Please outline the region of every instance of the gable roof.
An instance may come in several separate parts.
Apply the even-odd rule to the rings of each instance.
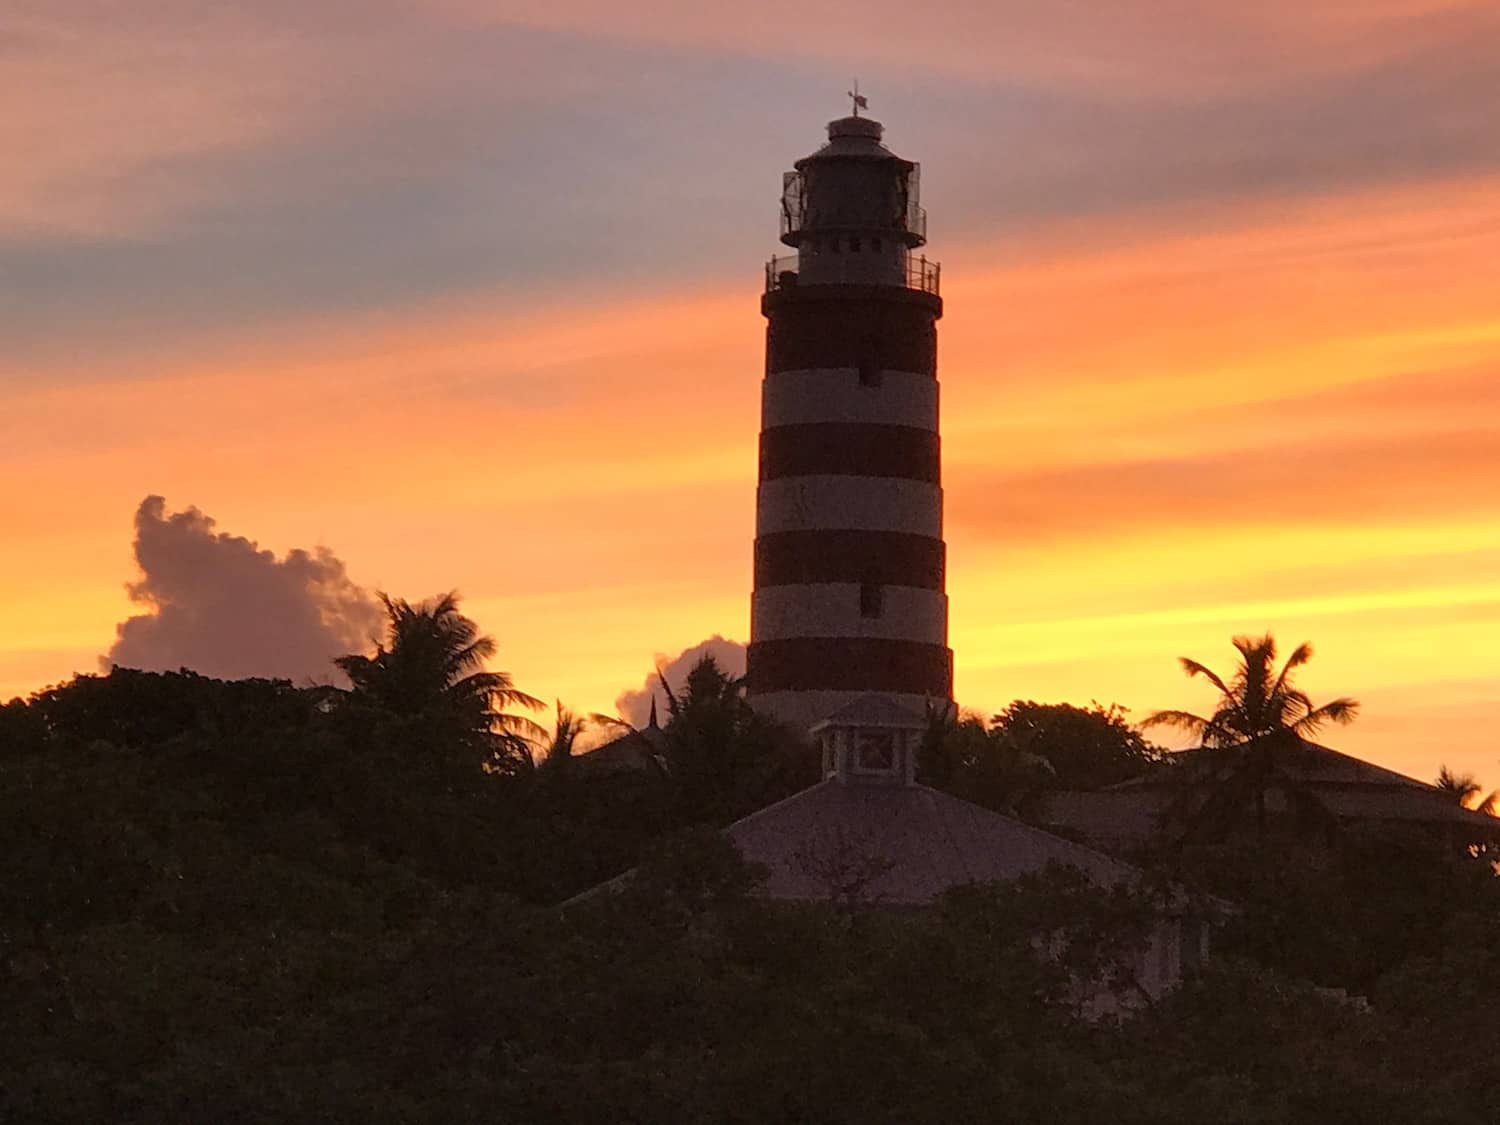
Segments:
[[[1304,784],[1391,787],[1412,792],[1438,792],[1435,786],[1313,742],[1300,740],[1296,745],[1277,747],[1274,760],[1277,771]],[[1224,772],[1234,767],[1250,747],[1243,744],[1229,747],[1200,747],[1173,752],[1168,757],[1171,766],[1108,787],[1108,791],[1177,788],[1191,780],[1201,780],[1203,773]]]
[[[1006,880],[1040,870],[1054,862],[1075,866],[1094,882],[1109,885],[1132,879],[1140,873],[1131,865],[1022,822],[924,786],[879,786],[845,785],[832,778],[736,822],[725,831],[746,858],[768,868],[765,894],[777,899],[822,900],[838,897],[840,880],[865,878],[860,897],[878,904],[917,905],[930,902],[949,889],[966,884]]]
[[[575,756],[574,765],[586,773],[603,774],[638,771],[656,767],[665,751],[665,735],[660,727],[649,726],[638,730],[633,730],[593,749]]]
[[[1500,819],[1455,804],[1449,795],[1434,786],[1319,745],[1304,742],[1301,747],[1280,752],[1266,790],[1273,795],[1292,784],[1315,797],[1327,811],[1345,822],[1399,822],[1468,827],[1490,837],[1500,836]],[[1040,822],[1105,846],[1136,845],[1157,836],[1163,826],[1162,817],[1189,785],[1210,786],[1225,779],[1240,760],[1239,747],[1199,749],[1177,752],[1189,762],[1097,791],[1056,790],[1042,794],[1035,805]]]
[[[811,729],[812,734],[829,727],[874,727],[891,729],[924,730],[928,722],[925,717],[897,703],[884,694],[869,693],[860,696],[817,723]]]

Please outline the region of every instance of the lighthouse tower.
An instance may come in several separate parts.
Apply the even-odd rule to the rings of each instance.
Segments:
[[[935,325],[942,312],[937,264],[915,254],[926,242],[917,164],[896,156],[882,144],[883,128],[857,113],[828,124],[829,142],[784,176],[780,240],[798,253],[768,263],[762,310],[768,321],[747,689],[755,708],[805,729],[873,693],[920,715],[927,704],[951,699],[952,659],[947,633]]]

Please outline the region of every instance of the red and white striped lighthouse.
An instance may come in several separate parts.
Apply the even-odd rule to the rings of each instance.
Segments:
[[[781,241],[797,250],[796,258],[772,258],[761,308],[768,321],[747,690],[756,708],[799,726],[809,726],[863,695],[878,693],[920,714],[925,704],[952,698],[952,652],[948,649],[935,325],[942,312],[937,264],[912,255],[926,241],[917,165],[895,155],[882,144],[882,125],[857,114],[828,124],[829,143],[797,163],[784,179]]]

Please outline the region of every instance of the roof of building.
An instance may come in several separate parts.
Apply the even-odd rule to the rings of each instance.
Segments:
[[[664,752],[665,733],[657,726],[650,726],[637,730],[633,730],[591,750],[576,755],[574,765],[585,773],[604,774],[638,771],[659,766]]]
[[[1346,822],[1367,821],[1462,825],[1500,835],[1500,819],[1460,806],[1437,787],[1316,744],[1305,743],[1300,747],[1280,751],[1265,789],[1273,794],[1289,784],[1314,796],[1331,814]],[[1162,829],[1161,817],[1188,785],[1225,779],[1240,758],[1239,748],[1180,751],[1188,760],[1182,767],[1170,768],[1099,791],[1056,791],[1042,795],[1036,805],[1041,822],[1098,842],[1125,843],[1146,841]]]
[[[830,727],[869,727],[911,730],[924,730],[927,724],[926,718],[899,704],[884,694],[869,693],[860,696],[817,723],[811,729],[812,733]]]
[[[1393,787],[1419,792],[1438,792],[1435,786],[1318,744],[1302,740],[1298,744],[1276,747],[1276,771],[1305,784],[1349,785]],[[1205,773],[1226,772],[1237,764],[1249,749],[1246,745],[1215,748],[1203,747],[1179,751],[1170,755],[1172,769],[1158,770],[1111,787],[1115,790],[1178,788],[1188,779],[1199,780]]]
[[[1171,801],[1171,795],[1165,790],[1129,790],[1109,789],[1098,791],[1056,790],[1039,795],[1034,804],[1037,818],[1043,823],[1104,843],[1128,843],[1147,840],[1157,832],[1161,814]]]
[[[725,831],[746,858],[768,868],[765,894],[778,899],[825,900],[847,894],[856,882],[861,900],[890,905],[916,905],[930,902],[949,889],[964,884],[1006,880],[1039,870],[1054,862],[1074,866],[1095,881],[1109,886],[1139,874],[1131,865],[1022,822],[924,786],[884,786],[844,784],[832,778],[734,823]]]
[[[828,141],[809,157],[797,162],[799,167],[805,162],[821,158],[838,157],[850,157],[892,159],[896,156],[882,143],[883,127],[878,121],[867,117],[850,116],[828,122]]]

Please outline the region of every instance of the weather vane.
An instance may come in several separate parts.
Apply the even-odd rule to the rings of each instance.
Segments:
[[[858,118],[860,109],[868,109],[868,99],[859,93],[859,86],[857,78],[854,81],[852,91],[846,92],[847,96],[851,97],[853,104],[853,116]]]

